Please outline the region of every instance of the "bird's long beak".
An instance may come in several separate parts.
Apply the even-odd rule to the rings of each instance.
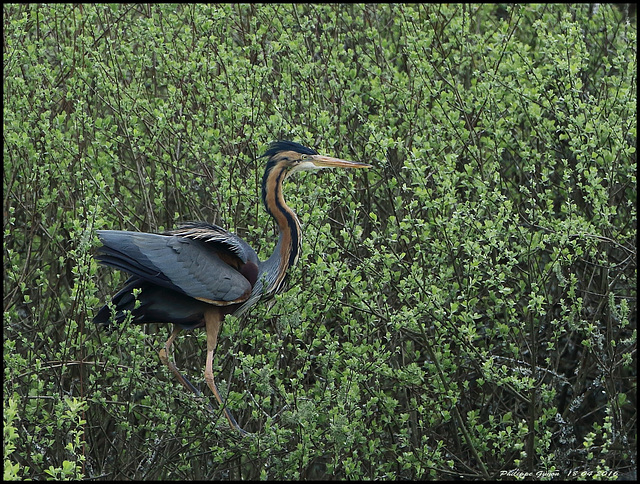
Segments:
[[[317,168],[333,168],[337,167],[346,168],[368,168],[372,166],[368,164],[357,162],[350,161],[319,155],[310,155],[305,161],[311,162]]]

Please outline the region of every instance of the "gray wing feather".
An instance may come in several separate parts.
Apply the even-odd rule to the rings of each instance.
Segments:
[[[168,234],[188,238],[222,246],[227,250],[233,253],[245,263],[249,262],[253,262],[258,265],[257,253],[241,238],[234,234],[216,225],[199,222],[188,222],[182,224],[179,228],[165,233]]]
[[[191,297],[204,299],[224,305],[246,300],[251,292],[251,284],[241,273],[222,259],[219,252],[205,242],[178,236],[120,231],[98,231],[99,236],[104,245],[100,250],[99,260],[103,263],[128,272],[150,282],[182,293]]]

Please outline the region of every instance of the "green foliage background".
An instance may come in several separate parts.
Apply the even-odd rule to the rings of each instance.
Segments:
[[[635,14],[612,5],[115,5],[3,5],[3,243],[4,478],[181,479],[347,479],[496,478],[506,471],[517,477],[614,478],[636,467],[636,387],[636,220],[637,28]],[[284,194],[304,225],[303,253],[288,291],[242,318],[226,320],[214,364],[217,378],[239,423],[254,435],[243,438],[179,386],[156,358],[170,327],[120,325],[111,333],[96,331],[90,318],[127,277],[93,262],[97,228],[162,231],[188,219],[218,223],[241,235],[266,259],[276,242],[276,229],[260,205],[261,154],[274,139],[293,139],[332,156],[372,163],[369,172],[304,174],[287,182]],[[180,336],[176,346],[177,365],[202,389],[205,341],[202,331]]]

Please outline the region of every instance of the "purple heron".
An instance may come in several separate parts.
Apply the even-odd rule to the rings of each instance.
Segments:
[[[282,191],[284,179],[295,172],[325,168],[367,168],[371,165],[318,155],[317,151],[289,141],[278,141],[271,144],[263,157],[268,159],[262,182],[262,199],[266,209],[279,227],[279,239],[272,255],[266,260],[260,262],[255,251],[240,237],[218,226],[199,222],[189,222],[174,230],[160,234],[109,230],[97,231],[102,245],[96,258],[101,263],[131,274],[122,289],[113,296],[111,304],[103,306],[94,318],[94,323],[108,325],[112,317],[112,306],[115,311],[115,321],[122,322],[130,312],[134,323],[174,323],[174,329],[159,354],[160,358],[185,388],[199,396],[199,391],[180,373],[170,357],[171,346],[180,331],[204,327],[207,335],[207,350],[204,376],[207,384],[221,406],[230,424],[242,434],[246,434],[226,407],[214,381],[212,362],[220,329],[226,314],[240,315],[260,300],[269,298],[283,289],[288,269],[297,262],[301,246],[301,226],[296,214],[285,202]]]

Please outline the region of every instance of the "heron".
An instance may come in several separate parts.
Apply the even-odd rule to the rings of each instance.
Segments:
[[[205,328],[207,345],[204,378],[231,426],[244,435],[248,434],[237,422],[227,407],[215,383],[212,362],[222,324],[226,315],[240,316],[259,301],[271,298],[284,289],[288,271],[296,262],[300,254],[302,236],[301,225],[296,214],[286,203],[283,197],[283,183],[292,173],[327,168],[370,168],[368,164],[324,156],[312,149],[291,141],[276,141],[271,143],[262,157],[268,159],[262,181],[262,200],[268,214],[273,218],[279,229],[279,237],[273,253],[267,260],[260,261],[255,251],[243,239],[219,226],[202,222],[186,222],[176,229],[161,233],[108,230],[96,231],[101,243],[96,258],[100,263],[131,274],[122,289],[113,296],[110,304],[106,304],[97,312],[93,322],[107,327],[112,319],[121,324],[130,313],[131,322],[136,324],[153,323],[173,324],[173,330],[159,353],[160,360],[186,389],[198,396],[203,395],[177,368],[171,356],[171,348],[181,330]]]

